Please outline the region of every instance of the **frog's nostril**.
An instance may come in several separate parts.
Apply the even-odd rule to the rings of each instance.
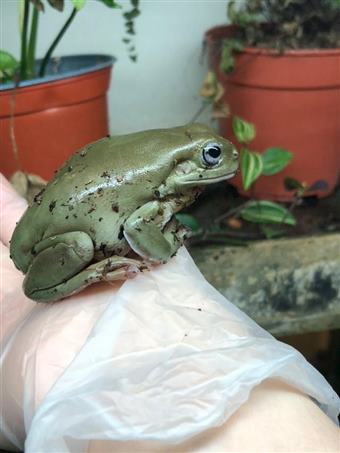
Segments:
[[[232,153],[232,156],[234,160],[238,159],[239,155],[238,151],[235,149],[234,149]]]

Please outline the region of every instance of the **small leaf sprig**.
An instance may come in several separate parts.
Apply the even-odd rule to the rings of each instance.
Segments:
[[[289,151],[279,147],[271,147],[267,149],[261,154],[255,151],[251,151],[248,146],[254,139],[256,135],[256,129],[254,125],[237,116],[233,116],[232,121],[233,132],[237,140],[241,146],[240,155],[240,169],[241,171],[243,190],[248,191],[260,176],[270,176],[279,173],[290,163],[293,158],[293,154]],[[290,211],[282,205],[268,200],[250,200],[240,209],[239,214],[242,219],[251,222],[262,224],[284,224],[293,226],[296,225],[296,219]]]
[[[243,187],[245,191],[248,191],[256,180],[262,175],[269,176],[276,174],[283,170],[291,161],[294,155],[289,151],[279,147],[270,147],[261,154],[255,151],[251,151],[248,146],[254,139],[256,135],[256,130],[254,125],[237,116],[233,116],[232,121],[233,132],[238,142],[242,145],[240,153],[240,163]]]
[[[297,225],[297,218],[292,214],[296,206],[302,204],[304,197],[317,190],[328,190],[327,182],[322,180],[317,181],[310,186],[305,183],[290,177],[286,177],[284,181],[285,190],[294,192],[293,200],[287,208],[281,204],[266,200],[251,200],[238,207],[235,212],[229,212],[217,219],[217,222],[236,214],[245,221],[251,222],[259,224],[262,231],[268,239],[276,236],[281,235],[282,231],[269,226],[272,224],[280,226],[284,225],[293,226]],[[293,158],[293,154],[289,151],[280,147],[271,147],[267,149],[261,154],[255,151],[251,151],[248,146],[254,139],[256,135],[256,129],[253,124],[235,116],[232,119],[232,124],[234,135],[241,146],[240,167],[241,172],[243,189],[247,192],[260,176],[271,176],[280,172],[288,166]]]
[[[55,49],[81,10],[86,6],[87,0],[69,0],[72,6],[72,10],[62,27],[48,48],[40,63],[40,67],[36,69],[36,45],[38,37],[38,32],[40,16],[45,10],[45,3],[41,0],[22,0],[20,4],[20,34],[21,40],[20,61],[8,52],[4,50],[0,50],[0,79],[2,83],[13,82],[19,83],[20,81],[34,78],[38,76],[44,77],[49,62]],[[130,0],[131,6],[130,10],[123,12],[123,17],[125,21],[125,27],[127,36],[123,40],[128,47],[128,53],[131,60],[136,62],[137,56],[135,47],[132,41],[135,34],[135,19],[140,15],[139,0]],[[66,0],[47,0],[47,3],[54,9],[60,12],[64,11]],[[121,9],[121,5],[114,0],[96,0],[111,9]]]
[[[139,4],[139,0],[130,0],[131,4],[131,9],[123,13],[123,16],[125,20],[125,26],[126,36],[122,40],[127,47],[128,51],[129,57],[133,62],[137,62],[137,55],[135,46],[133,40],[134,35],[135,37],[135,20],[140,14]]]

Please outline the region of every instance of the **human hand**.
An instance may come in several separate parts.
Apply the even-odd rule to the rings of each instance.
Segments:
[[[46,394],[73,359],[84,343],[90,331],[108,302],[108,293],[113,296],[118,286],[99,285],[95,288],[86,289],[80,294],[71,298],[64,304],[38,305],[23,294],[22,285],[24,276],[15,266],[10,257],[9,248],[10,239],[16,224],[27,207],[26,201],[18,195],[9,182],[0,173],[0,211],[1,241],[0,246],[1,266],[0,291],[1,325],[0,334],[2,366],[1,382],[2,386],[2,399],[1,403],[2,413],[7,416],[0,434],[0,448],[11,448],[15,445],[22,450],[26,435],[24,418],[30,420]],[[33,393],[30,403],[30,416],[24,413],[23,401],[25,397],[25,390]],[[30,380],[31,385],[27,386],[25,379]],[[7,438],[12,438],[12,442],[8,442]],[[23,402],[18,407],[18,401]]]
[[[275,340],[229,302],[207,283],[196,267],[186,250],[182,248],[173,260],[122,284],[111,285],[99,284],[58,303],[37,305],[24,297],[21,288],[22,276],[13,266],[4,248],[5,273],[2,303],[3,312],[9,310],[13,313],[2,350],[3,427],[2,448],[10,438],[11,444],[22,450],[26,438],[25,451],[85,451],[90,441],[103,439],[107,451],[122,442],[159,442],[163,445],[184,441],[209,429],[223,425],[247,400],[252,389],[268,378],[278,378],[314,397],[334,416],[338,402],[326,382],[294,349]],[[4,185],[2,221],[9,220],[10,226],[5,228],[3,238],[7,244],[17,216],[24,209],[24,203],[16,198],[9,185]],[[220,437],[215,433],[209,444],[216,446],[216,439]],[[91,443],[91,451],[104,451],[95,445]],[[256,418],[262,419],[255,409]]]
[[[26,209],[27,204],[25,200],[18,196],[8,181],[0,173],[0,230],[1,240],[0,244],[1,268],[0,295],[2,320],[2,326],[0,340],[1,341],[17,322],[21,318],[34,306],[34,303],[25,297],[21,289],[23,279],[23,275],[16,269],[9,255],[9,242],[16,223]]]

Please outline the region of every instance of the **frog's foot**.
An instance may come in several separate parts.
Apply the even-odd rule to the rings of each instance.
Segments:
[[[109,282],[131,278],[137,275],[138,273],[148,269],[147,263],[143,261],[117,256],[113,256],[92,264],[67,280],[65,280],[59,284],[39,291],[40,292],[35,291],[30,297],[38,302],[51,302],[56,301],[79,292],[91,284],[101,281],[105,281]]]
[[[132,265],[128,265],[111,272],[107,273],[102,279],[108,282],[111,282],[119,280],[126,280],[135,278],[140,272],[142,272],[139,267]]]
[[[107,281],[123,280],[130,279],[136,277],[139,273],[150,269],[150,264],[145,261],[129,258],[117,256],[113,256],[103,260],[90,266],[86,269],[87,271],[92,270],[94,271],[91,277],[92,282],[95,278],[97,282],[102,280]]]
[[[179,242],[182,246],[186,239],[190,238],[192,234],[192,230],[181,224],[179,224],[176,220],[175,229],[175,233]]]

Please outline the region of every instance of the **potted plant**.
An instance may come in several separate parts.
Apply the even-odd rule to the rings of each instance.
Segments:
[[[206,33],[205,39],[209,52],[209,61],[224,89],[223,99],[228,105],[232,115],[226,119],[219,119],[220,134],[236,139],[233,132],[232,116],[237,116],[255,124],[257,133],[252,145],[255,149],[264,150],[275,145],[293,152],[293,159],[288,167],[274,176],[259,178],[246,193],[243,189],[240,177],[236,182],[238,189],[252,198],[287,201],[292,199],[293,194],[285,189],[284,181],[287,176],[300,181],[305,187],[316,187],[308,194],[322,197],[331,193],[338,182],[340,130],[339,123],[340,75],[340,0],[335,0],[249,0],[238,7],[234,1],[228,3],[228,14],[231,25],[216,27]],[[323,184],[314,184],[322,179]]]
[[[3,49],[0,52],[0,139],[1,145],[0,170],[8,177],[18,169],[49,179],[53,173],[71,153],[85,145],[108,134],[107,92],[109,88],[111,69],[115,57],[103,55],[83,55],[54,58],[52,56],[58,44],[85,4],[85,0],[70,0],[73,8],[71,13],[41,60],[36,59],[35,52],[38,33],[38,24],[40,16],[48,5],[59,11],[64,9],[64,0],[23,0],[21,32],[21,50],[19,61]],[[127,35],[134,35],[134,19],[139,15],[138,0],[131,0],[132,9],[123,13]],[[126,36],[123,40],[129,45],[130,59],[136,60],[135,50],[131,42],[131,36]],[[115,0],[98,0],[106,6],[114,9],[121,8]]]

